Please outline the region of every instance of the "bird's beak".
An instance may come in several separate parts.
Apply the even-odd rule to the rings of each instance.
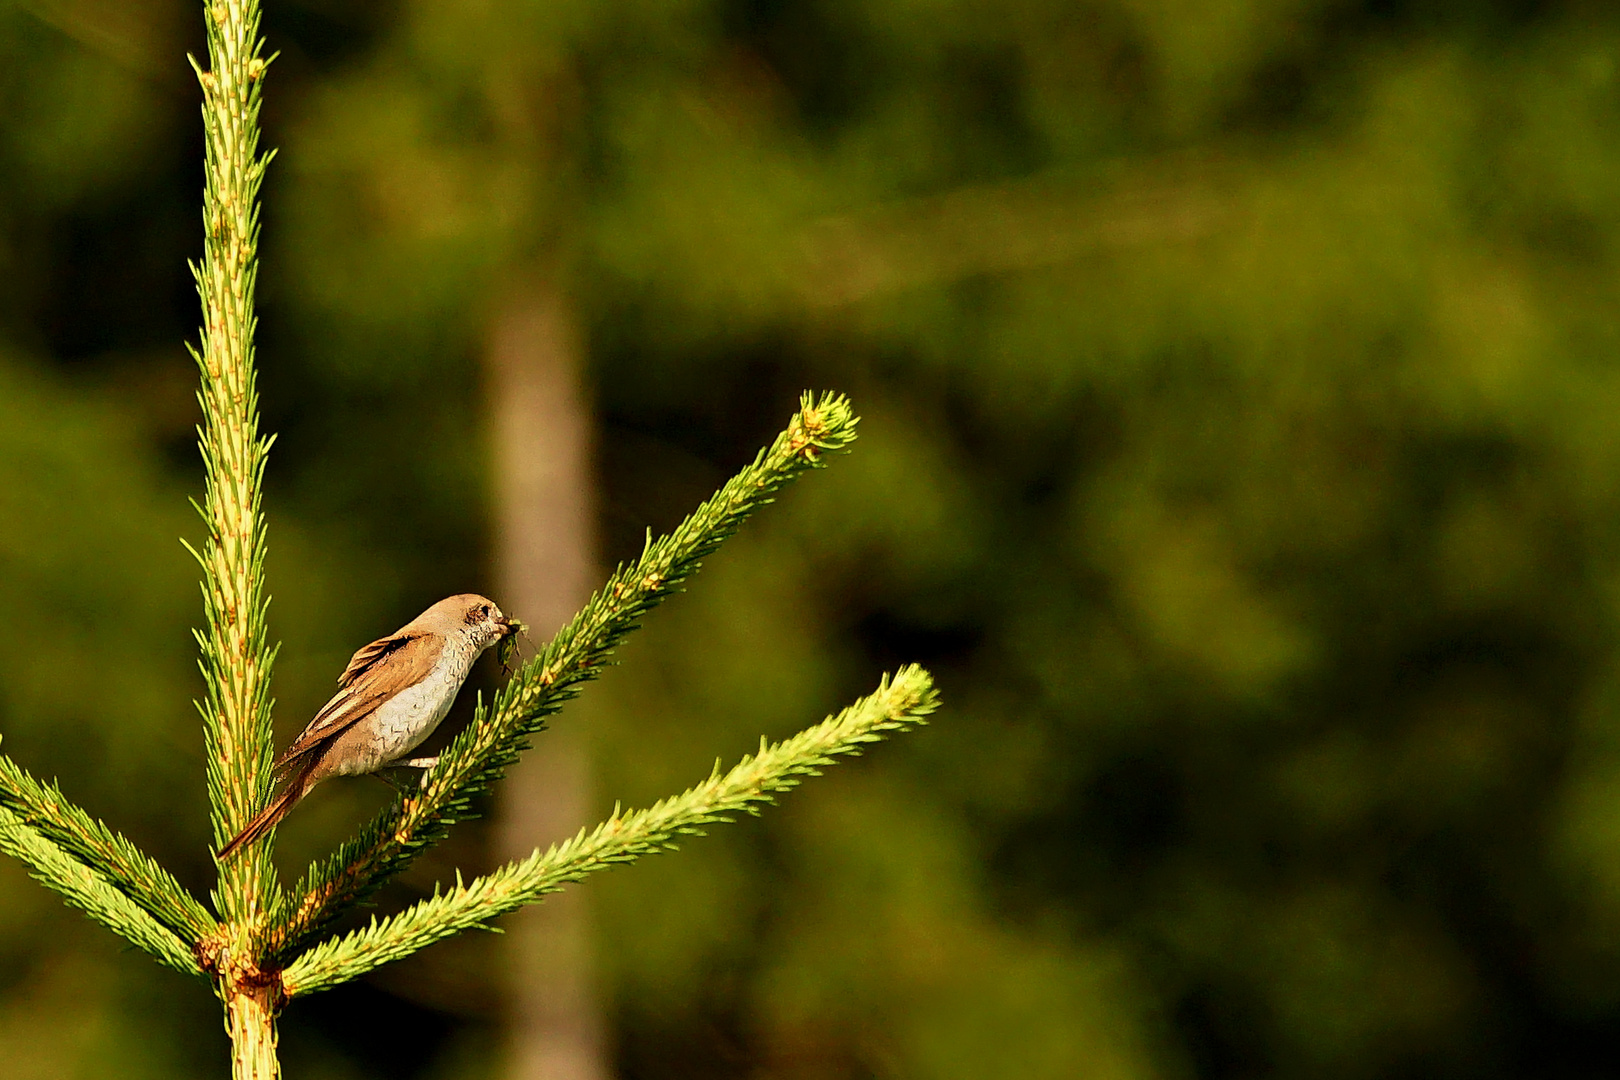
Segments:
[[[503,637],[508,636],[516,632],[517,628],[511,619],[503,616],[494,620]]]

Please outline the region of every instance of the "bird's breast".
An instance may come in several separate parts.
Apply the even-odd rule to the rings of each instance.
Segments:
[[[430,673],[415,684],[400,691],[376,709],[369,719],[367,737],[351,767],[358,773],[369,772],[407,754],[428,738],[448,713],[470,668],[470,659],[446,649]]]

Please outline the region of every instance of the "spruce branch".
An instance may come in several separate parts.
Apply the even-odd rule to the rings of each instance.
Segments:
[[[217,929],[211,914],[162,867],[128,840],[65,798],[56,784],[39,782],[8,757],[0,753],[0,807],[11,812],[17,821],[100,875],[188,945],[194,945]]]
[[[854,441],[858,419],[844,396],[804,394],[797,412],[771,445],[669,534],[649,543],[634,564],[620,566],[574,618],[556,634],[539,655],[522,667],[487,709],[480,704],[470,725],[455,739],[417,791],[391,805],[326,861],[312,867],[265,930],[265,955],[284,958],[399,871],[427,847],[439,841],[455,823],[473,817],[472,800],[494,783],[527,747],[529,738],[608,663],[613,648],[639,625],[639,619],[682,586],[751,513],[772,501],[782,487]]]
[[[70,905],[79,909],[96,922],[118,934],[169,967],[190,974],[202,974],[196,957],[183,941],[139,905],[96,873],[7,809],[0,809],[0,850],[26,864],[37,881],[62,895]]]
[[[207,742],[207,776],[215,843],[221,845],[255,814],[271,781],[272,739],[268,685],[275,651],[268,646],[264,593],[265,526],[260,504],[261,481],[271,440],[260,435],[254,359],[256,252],[259,229],[258,193],[270,155],[258,155],[260,82],[264,72],[257,0],[213,0],[205,6],[209,69],[191,61],[202,89],[205,135],[204,254],[201,266],[192,265],[204,316],[199,347],[191,352],[201,372],[199,443],[206,469],[205,498],[199,510],[209,533],[201,551],[193,551],[202,567],[206,630],[197,634],[206,689],[200,706]],[[274,878],[267,852],[259,846],[221,866],[217,901],[224,919],[237,926],[252,923],[271,906]]]
[[[616,814],[594,829],[464,885],[458,878],[456,885],[395,915],[309,949],[284,970],[281,983],[290,997],[330,988],[462,931],[486,926],[489,920],[533,902],[595,872],[676,846],[678,836],[700,834],[704,825],[731,820],[739,812],[755,813],[776,795],[896,729],[924,723],[937,704],[937,694],[927,671],[910,665],[882,681],[875,692],[815,726],[773,746],[762,741],[760,750],[723,775],[716,769],[705,782],[644,810]]]

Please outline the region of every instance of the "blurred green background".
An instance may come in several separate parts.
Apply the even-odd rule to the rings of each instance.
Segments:
[[[557,722],[589,745],[597,810],[649,801],[841,705],[902,660],[934,668],[948,703],[934,725],[813,782],[769,814],[586,884],[607,1069],[623,1079],[1605,1077],[1620,1071],[1620,14],[1604,3],[1510,0],[267,0],[267,144],[281,148],[266,188],[261,363],[267,429],[280,432],[268,480],[278,731],[284,741],[321,704],[349,652],[451,591],[494,590],[488,341],[507,297],[537,281],[577,326],[595,455],[597,561],[617,562],[681,516],[777,431],[805,386],[848,391],[865,418],[857,450],[755,520],[622,653],[623,664]],[[184,501],[201,490],[188,340],[199,321],[185,260],[200,254],[200,104],[182,53],[202,53],[199,11],[171,0],[0,0],[0,727],[6,751],[144,843],[199,891],[210,886],[193,643],[201,608],[180,538],[201,532]],[[223,1076],[225,1045],[214,1002],[69,912],[9,862],[0,867],[0,1067],[7,1077]],[[290,1077],[501,1077],[502,938],[483,934],[291,1007],[281,1037]],[[359,781],[325,786],[282,831],[284,875],[340,839],[387,790]],[[489,829],[474,827],[380,901],[385,908],[494,857]]]

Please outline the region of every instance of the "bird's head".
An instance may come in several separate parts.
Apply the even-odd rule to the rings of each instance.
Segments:
[[[459,636],[481,651],[515,631],[514,622],[506,617],[495,603],[487,598],[476,594],[460,594],[439,601],[416,621],[449,636]]]

